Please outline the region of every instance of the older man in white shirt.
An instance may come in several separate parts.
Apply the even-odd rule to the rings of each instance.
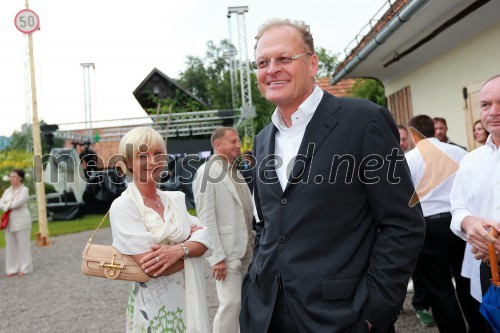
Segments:
[[[494,242],[497,251],[500,251],[500,240],[494,238],[488,233],[488,229],[494,228],[500,231],[500,105],[500,75],[496,75],[487,81],[481,89],[479,95],[482,124],[490,133],[485,145],[474,150],[463,159],[453,185],[451,196],[452,214],[451,230],[469,243],[466,250],[462,275],[471,277],[471,293],[476,300],[481,301],[486,289],[481,290],[481,282],[485,287],[489,286],[489,277],[480,278],[480,261],[475,259],[470,250],[476,253],[476,258],[487,258],[487,242]],[[488,272],[488,268],[482,271]]]

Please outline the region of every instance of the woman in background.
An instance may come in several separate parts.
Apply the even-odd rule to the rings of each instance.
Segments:
[[[484,145],[489,135],[489,133],[483,126],[481,122],[481,120],[477,120],[474,124],[473,129],[473,134],[476,141],[482,145]]]
[[[5,232],[6,274],[10,277],[16,275],[22,276],[33,271],[30,240],[31,230],[31,216],[27,207],[27,203],[29,198],[29,191],[27,187],[22,184],[25,174],[23,170],[15,169],[10,174],[10,181],[11,185],[3,194],[0,200],[0,209],[5,212],[10,210],[9,222]]]
[[[157,184],[166,168],[166,147],[162,136],[155,130],[145,127],[139,127],[130,131],[120,140],[119,155],[123,163],[121,167],[132,180],[125,192],[113,202],[110,211],[110,217],[114,247],[124,254],[132,255],[134,259],[151,278],[147,283],[134,283],[130,292],[127,310],[127,332],[208,332],[209,327],[202,261],[201,257],[211,247],[206,228],[199,226],[198,219],[190,215],[186,208],[184,193],[173,191],[165,192],[157,190]]]

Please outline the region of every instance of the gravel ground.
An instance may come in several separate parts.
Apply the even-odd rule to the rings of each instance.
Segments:
[[[125,331],[125,307],[131,282],[117,281],[108,281],[104,279],[88,277],[80,274],[81,253],[91,232],[84,232],[64,236],[52,237],[53,246],[42,248],[32,245],[34,272],[23,277],[6,277],[4,269],[5,265],[5,250],[0,248],[0,287],[2,297],[0,301],[2,317],[0,328],[0,332],[40,332],[73,332],[89,332],[118,333]],[[396,332],[407,333],[421,332],[430,333],[438,333],[437,328],[425,328],[420,325],[410,302],[412,294],[408,294],[403,311],[396,324]],[[214,317],[218,304],[214,283],[210,275],[209,267],[206,263],[207,293],[210,319]],[[111,242],[111,229],[101,229],[94,238],[94,243],[107,244]]]

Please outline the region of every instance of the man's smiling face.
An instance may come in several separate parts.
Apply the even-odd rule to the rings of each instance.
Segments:
[[[318,70],[318,60],[313,50],[308,50],[298,30],[290,26],[284,25],[271,28],[263,34],[261,38],[258,40],[255,54],[257,62],[272,59],[268,67],[257,69],[257,79],[260,91],[267,100],[278,106],[281,112],[290,114],[297,110],[299,106],[312,92],[314,88],[314,77]],[[281,57],[291,57],[305,53],[311,53],[312,55],[305,55],[287,64],[276,65],[274,59]]]

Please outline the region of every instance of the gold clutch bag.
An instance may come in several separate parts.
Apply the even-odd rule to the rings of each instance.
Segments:
[[[103,245],[93,244],[92,239],[110,212],[108,211],[88,241],[82,253],[82,259],[81,272],[86,275],[105,278],[113,280],[124,280],[129,281],[144,282],[148,281],[150,277],[142,271],[140,267],[130,255],[125,255],[121,253],[111,245]]]

